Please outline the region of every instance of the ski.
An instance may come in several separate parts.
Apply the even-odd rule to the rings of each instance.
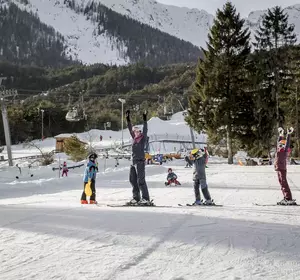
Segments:
[[[188,207],[223,207],[223,205],[217,204],[208,205],[204,204],[196,205],[191,204],[187,204],[183,205],[184,204],[178,204],[178,206],[183,207],[187,206]]]
[[[142,205],[136,204],[138,205],[122,204],[109,204],[105,206],[112,207],[133,207],[148,208],[154,207],[155,208],[172,208],[172,206],[158,205]]]
[[[286,204],[286,205],[274,203],[272,204],[262,204],[254,203],[255,206],[263,206],[261,207],[270,206],[282,206],[289,207],[296,206],[300,206],[300,205],[296,204]]]

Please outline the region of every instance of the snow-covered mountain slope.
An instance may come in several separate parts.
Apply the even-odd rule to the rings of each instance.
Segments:
[[[21,0],[11,0],[10,2],[17,4],[20,8],[37,14],[41,21],[52,27],[64,36],[68,43],[69,49],[69,54],[82,61],[82,62],[90,64],[100,62],[110,64],[125,64],[129,62],[120,55],[120,51],[116,48],[114,48],[115,42],[113,37],[108,38],[107,34],[96,35],[97,25],[96,23],[86,19],[84,14],[77,13],[73,10],[67,7],[64,0],[28,0],[28,4],[24,4],[25,2]]]
[[[214,16],[203,10],[185,8],[183,7],[172,6],[159,3],[154,0],[93,0],[99,2],[119,13],[135,19],[145,24],[149,25],[162,31],[168,33],[181,39],[192,43],[197,46],[205,46],[205,43],[210,26],[212,25]],[[81,0],[84,2],[91,2],[91,0]]]
[[[149,25],[179,38],[190,42],[197,46],[205,48],[209,29],[213,23],[214,16],[203,10],[193,9],[166,5],[158,3],[154,0],[94,0],[102,3],[117,12],[133,18],[141,22]],[[298,4],[285,8],[285,12],[289,15],[289,23],[294,24],[295,26],[295,31],[300,41],[300,4]],[[251,31],[253,40],[255,32],[259,26],[260,21],[266,10],[252,11],[247,18],[245,18],[247,27],[249,27]],[[88,2],[89,0],[81,0]]]
[[[99,36],[98,34],[99,26],[93,17],[88,17],[82,10],[95,4],[101,4],[122,15],[126,16],[183,40],[190,42],[197,46],[205,48],[208,33],[213,21],[214,16],[203,10],[185,8],[161,4],[153,0],[27,0],[28,4],[22,0],[6,0],[16,4],[22,8],[37,14],[41,21],[51,26],[65,37],[68,43],[69,49],[69,53],[76,57],[83,62],[88,64],[100,62],[111,64],[125,64],[131,61],[124,53],[126,53],[126,46],[115,37],[104,30]],[[292,6],[285,9],[289,16],[290,22],[294,24],[297,35],[300,35],[300,4]],[[253,32],[258,26],[264,11],[255,11],[250,13],[245,22]],[[81,7],[81,11],[72,8],[71,6]]]
[[[289,17],[289,24],[293,24],[295,27],[295,33],[297,34],[298,40],[299,42],[300,40],[300,4],[296,4],[296,5],[286,7],[284,10],[288,15]],[[268,11],[266,10],[258,10],[260,11],[255,11],[251,12],[246,20],[247,27],[248,26],[251,30],[253,35],[259,26],[260,23],[262,19],[262,16]]]

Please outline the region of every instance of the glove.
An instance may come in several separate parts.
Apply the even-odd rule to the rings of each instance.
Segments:
[[[278,129],[279,136],[284,136],[284,129],[280,127]]]
[[[130,110],[127,110],[125,114],[127,122],[130,122]]]
[[[287,129],[287,134],[292,134],[294,132],[294,128],[293,127],[289,127],[291,128]]]
[[[145,110],[143,114],[143,121],[147,121],[147,111]]]

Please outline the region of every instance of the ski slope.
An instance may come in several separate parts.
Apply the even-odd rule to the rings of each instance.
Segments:
[[[83,168],[71,170],[68,178],[58,178],[57,171],[53,172],[51,167],[33,167],[34,178],[29,178],[24,167],[24,176],[19,180],[15,180],[16,168],[2,167],[0,186],[0,274],[2,279],[99,279],[103,280],[146,279],[182,280],[205,279],[300,279],[300,241],[299,237],[300,223],[300,208],[279,206],[269,207],[254,206],[253,203],[273,203],[282,198],[277,181],[276,174],[271,166],[244,167],[236,165],[218,164],[210,161],[207,176],[212,197],[218,203],[225,205],[221,208],[178,208],[177,203],[193,203],[192,170],[184,168],[184,162],[179,160],[160,166],[146,166],[147,181],[151,197],[157,205],[169,205],[175,208],[109,208],[104,205],[111,203],[123,203],[131,198],[131,190],[128,179],[130,161],[121,159],[119,167],[115,168],[113,159],[105,162],[101,160],[96,186],[99,205],[80,205]],[[289,166],[288,177],[295,199],[300,197],[300,177],[299,166]],[[168,167],[173,168],[183,186],[176,187],[164,187]]]
[[[255,206],[254,203],[274,204],[282,198],[276,174],[272,166],[262,166],[250,167],[226,164],[226,159],[210,157],[207,170],[207,178],[212,198],[224,207],[180,208],[178,204],[192,203],[194,199],[192,176],[192,169],[186,168],[184,160],[173,160],[160,166],[146,165],[146,179],[151,197],[157,206],[171,206],[152,208],[110,208],[106,204],[122,204],[131,199],[132,190],[129,181],[130,161],[125,159],[119,160],[119,166],[113,158],[99,160],[99,170],[96,183],[98,205],[80,205],[80,199],[83,187],[82,179],[85,166],[69,170],[68,177],[60,177],[58,171],[53,171],[51,167],[57,167],[60,162],[67,161],[68,167],[86,162],[74,163],[63,153],[55,155],[55,161],[52,165],[44,167],[32,164],[31,160],[14,160],[14,164],[21,166],[21,174],[16,166],[8,167],[6,162],[0,163],[0,278],[8,280],[47,279],[82,280],[86,279],[105,280],[188,280],[209,279],[248,280],[300,279],[300,207],[270,206]],[[149,120],[149,130],[151,135],[175,132],[181,138],[190,132],[179,112],[170,121],[164,122],[155,118]],[[103,131],[95,130],[78,135],[93,145],[114,146],[121,138],[121,132]],[[288,179],[294,198],[300,200],[300,166],[288,165]],[[21,156],[39,154],[37,149],[20,144],[12,147],[14,156]],[[173,169],[182,185],[175,187],[164,186],[169,166]],[[33,141],[44,151],[54,150],[55,139],[47,139],[43,141]],[[124,131],[124,139],[129,140],[129,133]],[[100,133],[103,137],[103,142],[98,141]],[[206,135],[195,135],[204,139]],[[244,155],[238,154],[236,160]]]
[[[169,139],[191,141],[190,133],[190,129],[184,120],[183,112],[178,112],[172,116],[170,120],[164,121],[156,117],[149,119],[148,124],[148,134],[150,140]],[[122,131],[117,131],[93,129],[89,131],[80,133],[66,133],[58,135],[56,136],[65,137],[69,137],[74,134],[82,141],[86,143],[91,147],[97,150],[106,149],[115,149],[122,144]],[[43,141],[37,139],[31,142],[34,144],[30,146],[24,144],[14,145],[12,147],[12,154],[13,158],[17,158],[37,155],[41,154],[37,147],[41,149],[44,152],[50,152],[54,150],[56,141],[54,138],[48,138]],[[163,145],[158,142],[150,144],[150,151],[152,154],[163,153],[177,152],[182,149],[182,145],[175,143],[167,143]],[[130,144],[132,140],[127,128],[123,130],[124,144]],[[207,142],[207,136],[204,134],[200,134],[194,131],[195,141]],[[5,146],[2,154],[6,160],[7,158],[7,151]],[[142,129],[143,124],[132,124],[140,127]],[[104,140],[100,141],[100,136],[101,134]],[[113,154],[112,151],[109,153]]]

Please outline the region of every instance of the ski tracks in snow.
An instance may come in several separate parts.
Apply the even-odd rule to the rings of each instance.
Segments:
[[[150,246],[143,250],[138,254],[133,257],[132,257],[126,262],[121,265],[115,269],[110,273],[101,278],[102,280],[121,279],[123,277],[119,278],[119,276],[123,273],[130,269],[135,267],[145,260],[159,248],[164,242],[168,241],[170,237],[171,237],[186,223],[191,219],[192,215],[192,214],[189,215],[184,215],[184,217],[181,217],[176,221],[169,227],[168,231],[165,232],[162,237],[150,245]]]

